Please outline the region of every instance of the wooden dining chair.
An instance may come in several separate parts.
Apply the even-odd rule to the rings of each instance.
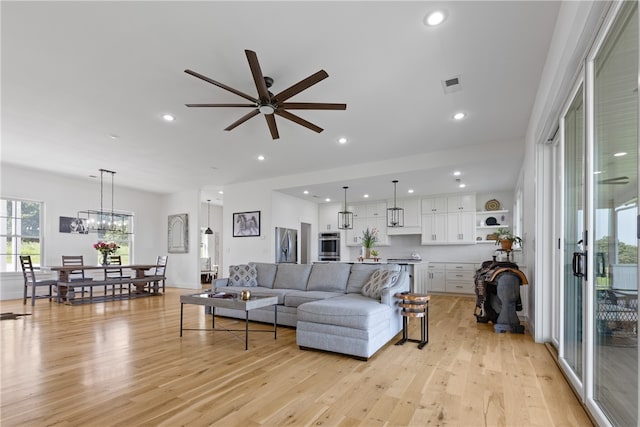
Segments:
[[[112,279],[129,279],[132,277],[129,275],[124,275],[123,273],[121,255],[109,255],[108,258],[109,264],[109,268],[104,269],[105,275],[105,280]],[[119,290],[121,296],[122,294],[124,283],[119,283]],[[112,285],[112,296],[115,297],[115,285]],[[126,284],[127,288],[127,292],[130,293],[130,288],[131,284]],[[105,286],[105,296],[107,293],[107,286]]]
[[[159,282],[162,282],[162,289],[163,293],[165,292],[166,268],[168,260],[168,256],[158,256],[157,259],[156,265],[151,273],[146,276],[150,279],[149,284],[149,291],[157,292],[159,287]]]
[[[54,298],[53,293],[53,289],[57,284],[57,280],[37,280],[34,271],[30,255],[25,256],[19,256],[24,278],[24,282],[23,305],[26,305],[26,301],[28,296],[28,287],[31,286],[31,296],[32,301],[31,305],[34,306],[36,299],[49,299],[50,301]],[[48,295],[37,295],[35,289],[39,287],[48,287],[49,291]],[[55,298],[59,303],[59,295]]]
[[[83,256],[66,256],[62,255],[62,266],[84,266]],[[94,279],[90,278],[86,278],[85,273],[83,269],[76,270],[68,271],[69,282],[82,282]],[[92,297],[93,287],[89,287],[90,289],[90,300]],[[82,296],[85,292],[85,287],[81,286]]]

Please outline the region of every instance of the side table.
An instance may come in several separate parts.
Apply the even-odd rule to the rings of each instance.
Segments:
[[[401,314],[403,317],[403,337],[394,345],[402,345],[408,341],[418,343],[418,349],[422,349],[428,342],[428,318],[430,295],[407,292],[394,294],[394,297],[399,300],[398,304],[402,309]],[[419,340],[409,338],[408,326],[408,318],[412,317],[421,318],[421,339]]]

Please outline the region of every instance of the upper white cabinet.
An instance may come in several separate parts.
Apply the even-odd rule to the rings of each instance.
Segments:
[[[459,213],[451,213],[447,214],[447,239],[450,243],[467,244],[471,244],[475,243],[476,236],[475,235],[475,212],[461,212]]]
[[[376,203],[366,204],[366,217],[369,218],[382,218],[382,217],[386,218],[386,212],[387,206],[386,202],[378,202]]]
[[[412,199],[400,199],[396,201],[396,206],[404,210],[404,227],[387,227],[387,235],[398,235],[417,234],[421,234],[421,201],[417,197]],[[391,207],[395,206],[393,200],[387,201],[387,206]],[[385,222],[386,220],[386,214],[385,216]]]
[[[338,226],[337,222],[338,218],[338,212],[342,209],[341,205],[337,204],[320,204],[318,210],[318,225],[319,223],[318,232],[334,231],[338,231]]]
[[[447,197],[447,211],[451,213],[458,212],[476,212],[476,199],[475,194],[464,194],[460,195],[451,196]]]
[[[377,246],[383,246],[388,245],[388,241],[386,225],[386,202],[376,202],[367,204],[354,204],[348,208],[354,213],[354,228],[346,231],[346,242],[347,246],[362,246],[362,233],[367,228],[371,229],[376,228],[378,231],[378,239]]]
[[[423,198],[422,203],[422,233],[421,244],[426,245],[453,244],[474,244],[476,237],[475,233],[476,229],[475,211],[476,201],[475,194],[468,194],[443,195],[435,197]]]
[[[448,243],[448,232],[447,230],[448,214],[444,213],[439,214],[430,214],[422,216],[421,241],[421,245],[439,245]]]
[[[441,196],[439,197],[434,197],[426,198],[422,199],[421,204],[421,212],[424,216],[424,214],[447,213],[447,197]]]

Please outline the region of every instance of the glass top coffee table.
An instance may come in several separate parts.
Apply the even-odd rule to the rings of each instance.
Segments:
[[[272,332],[269,330],[249,329],[249,323],[248,314],[250,310],[274,305],[274,326],[273,331],[275,340],[277,336],[277,297],[273,296],[261,297],[257,296],[253,296],[245,300],[241,299],[239,294],[220,292],[214,293],[202,293],[190,295],[182,295],[180,298],[181,307],[180,312],[180,338],[184,329],[185,330],[228,331],[226,332],[241,331],[245,331],[245,350],[248,350],[248,339],[249,331],[254,332]],[[211,329],[183,328],[183,316],[184,304],[190,304],[206,306],[212,308],[212,325]],[[245,329],[237,329],[215,328],[215,307],[243,310],[245,311]]]

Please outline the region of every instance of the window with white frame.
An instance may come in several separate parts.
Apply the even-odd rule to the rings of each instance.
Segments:
[[[42,202],[2,198],[0,202],[0,272],[15,272],[20,270],[19,255],[30,255],[34,266],[41,266],[42,248],[41,222]]]

